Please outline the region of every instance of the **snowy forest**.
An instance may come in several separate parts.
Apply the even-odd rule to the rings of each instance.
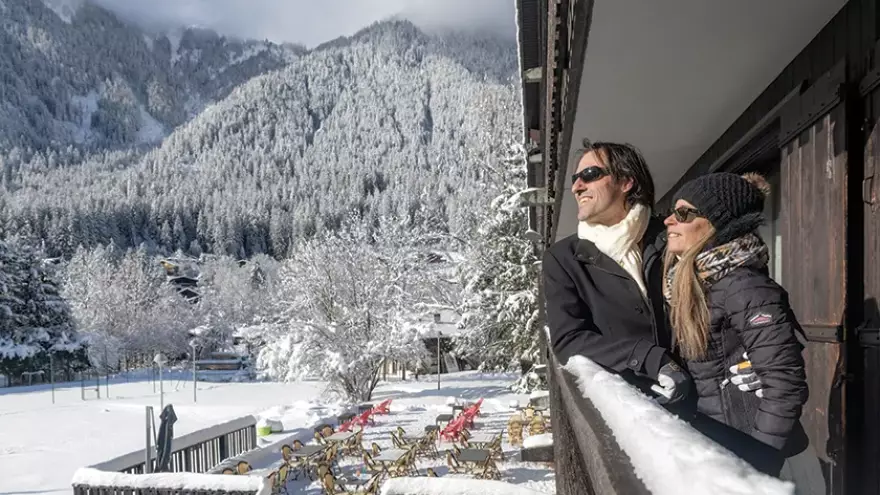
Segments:
[[[264,378],[286,380],[320,376],[347,398],[369,398],[384,359],[416,364],[425,357],[423,316],[444,308],[462,315],[455,353],[482,368],[514,369],[537,354],[535,247],[526,239],[527,213],[516,195],[526,184],[516,57],[514,42],[472,33],[426,33],[404,20],[384,21],[315,48],[228,39],[209,31],[189,29],[166,33],[145,32],[86,2],[75,11],[55,11],[42,1],[0,2],[0,45],[14,49],[0,51],[0,373],[11,377],[46,367],[49,354],[69,369],[90,368],[106,373],[147,365],[155,352],[187,360],[194,334],[204,349],[219,348],[235,333],[253,342]],[[184,298],[168,281],[160,261],[167,258],[191,260],[198,268],[198,300]]]

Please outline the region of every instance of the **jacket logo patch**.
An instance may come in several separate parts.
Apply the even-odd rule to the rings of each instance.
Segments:
[[[748,321],[749,325],[754,326],[758,326],[766,324],[772,321],[771,315],[766,313],[758,313],[750,318]]]

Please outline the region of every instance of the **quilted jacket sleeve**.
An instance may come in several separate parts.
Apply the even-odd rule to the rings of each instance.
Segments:
[[[752,270],[738,270],[728,288],[725,299],[725,307],[731,326],[739,333],[753,367],[763,384],[763,395],[755,419],[755,431],[751,435],[766,444],[781,450],[799,418],[808,394],[802,348],[797,335],[802,331],[789,304],[787,292],[766,275]]]

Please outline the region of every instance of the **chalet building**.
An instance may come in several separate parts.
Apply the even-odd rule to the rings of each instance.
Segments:
[[[403,363],[390,359],[386,359],[381,370],[382,377],[386,379],[390,376],[405,379],[408,371],[411,376],[417,370],[418,374],[437,374],[439,357],[440,374],[464,370],[469,368],[468,364],[452,354],[454,348],[453,339],[461,333],[459,325],[462,316],[455,311],[446,309],[424,314],[416,323],[429,356],[423,363]]]
[[[200,296],[198,289],[198,273],[193,261],[187,262],[180,260],[164,259],[159,262],[166,272],[166,281],[174,287],[183,298],[192,303],[198,303]]]
[[[772,252],[771,274],[785,287],[810,343],[805,351],[811,396],[801,418],[823,467],[826,494],[880,493],[880,310],[880,79],[880,0],[794,0],[715,2],[696,0],[639,1],[633,0],[517,0],[518,37],[524,108],[524,140],[529,153],[529,185],[537,192],[531,196],[530,227],[540,234],[538,250],[576,231],[576,206],[568,190],[581,140],[630,142],[642,149],[655,177],[659,210],[670,207],[672,193],[685,181],[714,171],[762,172],[775,188],[767,205],[768,226],[761,232]],[[575,493],[576,477],[587,477],[594,493],[622,493],[615,489],[598,489],[595,456],[587,450],[616,447],[568,442],[557,442],[558,493]],[[550,387],[556,409],[553,421],[577,426],[591,416],[559,398],[564,376]],[[566,448],[581,452],[579,456],[560,456]]]

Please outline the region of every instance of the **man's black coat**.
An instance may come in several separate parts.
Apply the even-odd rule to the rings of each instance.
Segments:
[[[665,227],[660,219],[652,218],[641,242],[643,275],[648,294],[646,298],[633,278],[616,262],[601,252],[592,242],[573,235],[556,243],[545,252],[543,259],[544,292],[546,304],[546,315],[553,350],[559,362],[564,365],[572,355],[582,355],[630,380],[639,375],[655,378],[662,363],[664,354],[671,344],[671,335],[662,294],[663,274],[663,254],[666,240]]]

